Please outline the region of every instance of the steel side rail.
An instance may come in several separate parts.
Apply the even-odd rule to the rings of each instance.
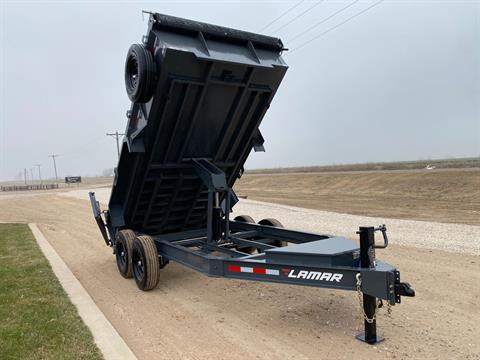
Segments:
[[[250,258],[226,258],[207,254],[169,242],[158,237],[154,237],[159,254],[169,259],[210,276],[279,283],[345,290],[356,290],[356,277],[359,272],[362,277],[362,291],[370,295],[389,301],[392,305],[395,304],[395,294],[391,291],[395,283],[395,275],[396,269],[387,263],[377,261],[376,267],[372,269],[357,267],[346,267],[342,266],[330,267],[322,267],[302,266],[287,264],[276,264],[268,263],[264,260],[258,260]],[[213,252],[214,248],[210,245],[209,250]]]

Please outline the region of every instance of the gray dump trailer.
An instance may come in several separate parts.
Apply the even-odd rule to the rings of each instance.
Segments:
[[[383,301],[389,306],[400,303],[402,296],[415,296],[410,284],[400,282],[400,273],[396,268],[375,258],[375,249],[388,245],[385,227],[359,227],[360,245],[346,238],[288,230],[275,219],[263,219],[256,224],[248,214],[230,219],[230,212],[238,200],[231,187],[242,174],[244,164],[251,151],[265,151],[259,126],[287,70],[287,66],[281,55],[285,49],[280,39],[155,13],[151,13],[147,32],[141,43],[130,46],[125,67],[125,84],[132,106],[127,112],[128,122],[107,210],[102,211],[93,193],[89,193],[94,214],[106,244],[114,249],[119,272],[126,278],[133,277],[141,290],[151,290],[157,286],[161,269],[172,260],[210,276],[358,291],[361,296],[366,331],[357,337],[373,344],[382,339],[376,333],[376,312]],[[375,231],[382,231],[382,244],[375,243]]]

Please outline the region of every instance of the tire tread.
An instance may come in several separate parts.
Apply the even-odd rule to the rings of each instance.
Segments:
[[[145,284],[141,289],[142,290],[146,291],[154,289],[158,284],[160,276],[160,266],[159,261],[158,254],[153,238],[147,235],[143,235],[135,237],[143,249],[145,256],[145,273],[147,278]]]

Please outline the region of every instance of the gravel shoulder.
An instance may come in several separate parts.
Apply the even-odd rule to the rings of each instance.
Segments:
[[[258,221],[264,218],[277,218],[288,228],[318,233],[331,234],[357,239],[356,231],[360,225],[375,226],[382,224],[387,225],[390,244],[405,245],[422,248],[448,251],[476,255],[480,255],[480,226],[472,225],[444,223],[361,216],[324,211],[270,203],[247,199],[240,199],[239,203],[234,207],[234,215],[248,214]],[[110,188],[99,188],[94,190],[97,198],[102,204],[107,204],[110,194]],[[83,189],[64,193],[60,195],[81,199],[88,199],[88,191]]]
[[[405,358],[430,359],[479,359],[480,343],[475,333],[480,319],[477,303],[480,296],[480,257],[453,251],[458,245],[451,247],[445,237],[447,252],[432,247],[444,224],[411,222],[418,230],[432,226],[434,235],[429,242],[432,248],[411,246],[404,234],[406,223],[400,223],[397,228],[388,220],[392,244],[387,250],[379,251],[378,257],[397,266],[402,272],[402,278],[412,283],[417,292],[417,297],[406,299],[400,306],[394,307],[391,319],[382,311],[378,321],[379,331],[388,340],[372,348],[357,341],[353,337],[362,327],[360,308],[354,293],[303,287],[209,278],[177,264],[171,264],[162,271],[160,284],[154,291],[146,293],[139,291],[132,280],[126,280],[119,275],[110,249],[106,248],[93,219],[85,189],[79,198],[51,193],[34,196],[0,197],[0,221],[36,222],[46,237],[130,347],[140,359],[294,359],[401,359]],[[371,223],[371,218],[355,218],[315,211],[316,228],[308,228],[310,210],[285,208],[270,204],[241,201],[236,212],[250,213],[258,220],[264,216],[276,216],[288,226],[352,237],[362,219]],[[466,228],[471,239],[455,235],[459,228],[445,228],[451,233],[453,241],[476,242],[469,252],[478,254],[479,227]],[[96,189],[101,202],[108,200],[108,190]],[[411,236],[418,239],[429,231],[418,233],[412,230]],[[384,222],[375,220],[373,224]]]

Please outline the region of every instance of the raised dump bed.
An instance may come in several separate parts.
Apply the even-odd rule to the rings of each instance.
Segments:
[[[375,248],[387,246],[386,228],[363,227],[359,229],[360,245],[345,238],[287,230],[276,219],[264,219],[256,223],[248,214],[230,220],[230,211],[238,200],[231,188],[243,172],[243,166],[251,150],[263,151],[263,139],[259,126],[287,70],[282,54],[285,49],[280,39],[153,13],[150,17],[148,31],[141,44],[130,46],[125,67],[125,80],[127,93],[132,103],[127,113],[128,123],[107,211],[101,211],[93,193],[90,194],[94,215],[107,245],[113,247],[119,271],[123,277],[134,277],[139,289],[150,290],[157,286],[160,270],[172,260],[212,276],[333,288],[363,292],[362,314],[365,318],[365,332],[358,337],[369,343],[378,342],[375,317],[379,298],[385,300],[389,306],[399,303],[402,296],[415,295],[408,283],[400,283],[400,273],[391,265],[375,260]],[[375,230],[384,234],[384,245],[375,244]]]
[[[225,174],[227,186],[232,187],[242,170],[247,157],[253,146],[261,150],[263,140],[258,128],[287,69],[281,57],[283,46],[279,39],[193,22],[154,13],[150,24],[150,28],[144,45],[133,45],[129,52],[126,67],[126,82],[144,82],[143,93],[136,95],[148,101],[144,103],[132,103],[127,130],[127,146],[123,146],[109,205],[112,225],[126,227],[151,234],[160,234],[191,230],[205,226],[208,190],[195,171],[191,159],[198,158],[206,159]],[[138,72],[143,57],[150,58],[144,72]]]

